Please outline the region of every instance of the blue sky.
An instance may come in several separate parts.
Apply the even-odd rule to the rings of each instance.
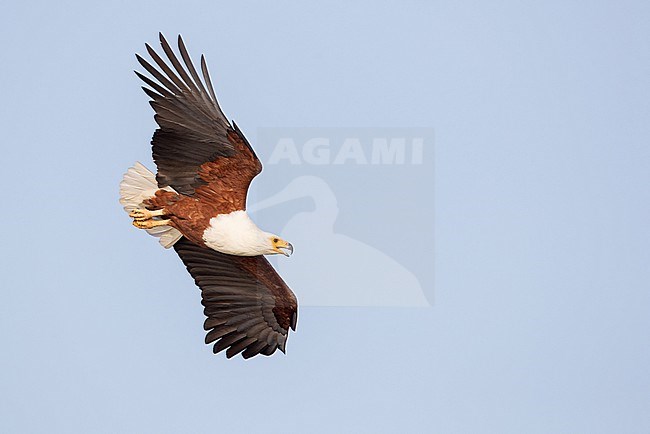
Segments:
[[[0,317],[0,432],[227,432],[646,433],[650,431],[650,267],[650,182],[650,57],[650,7],[647,2],[356,2],[248,3],[138,1],[134,2],[26,2],[0,6],[0,33],[3,42],[2,87],[3,236]],[[433,153],[425,149],[426,181],[401,168],[360,169],[325,166],[300,172],[324,177],[337,196],[340,214],[334,230],[386,253],[417,276],[431,308],[304,306],[285,357],[225,360],[204,347],[200,296],[176,255],[131,227],[117,200],[118,183],[125,169],[137,159],[152,168],[149,141],[154,128],[151,110],[133,72],[145,41],[156,45],[159,30],[171,38],[182,32],[192,55],[206,54],[223,110],[242,128],[264,159],[272,152],[256,140],[269,128],[427,128],[435,130]],[[313,210],[305,200],[259,212],[258,221],[266,229],[282,228],[295,213]],[[286,187],[281,166],[268,166],[254,187],[258,201]],[[349,265],[333,271],[343,286],[358,269],[345,251],[327,251],[314,258],[314,267],[325,266],[329,254],[348,260]],[[299,273],[294,267],[286,272],[297,295],[312,282],[310,270]],[[366,177],[396,180],[376,190]],[[296,256],[309,240],[303,233],[296,242]]]

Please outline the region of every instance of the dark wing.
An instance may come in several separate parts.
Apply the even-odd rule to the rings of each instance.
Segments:
[[[159,126],[152,137],[153,158],[158,168],[157,179],[160,188],[170,186],[180,193],[189,196],[197,195],[213,201],[241,205],[238,209],[244,209],[247,190],[251,180],[261,171],[262,166],[249,143],[235,124],[229,123],[218,104],[210,79],[204,57],[200,56],[203,82],[193,65],[182,38],[178,36],[178,46],[183,65],[179,60],[164,37],[160,34],[161,47],[172,66],[168,65],[147,43],[146,48],[157,68],[138,55],[137,59],[144,68],[156,81],[135,72],[149,87],[142,88],[152,99],[150,103],[156,113],[154,117]],[[223,193],[230,196],[223,200]]]
[[[243,351],[243,358],[249,358],[258,354],[271,355],[279,348],[284,353],[289,328],[295,330],[297,318],[297,301],[295,296],[269,263],[263,256],[245,257],[229,255],[196,245],[183,237],[173,246],[202,292],[202,302],[207,318],[203,326],[208,332],[205,339],[206,345],[215,342],[213,352],[217,353],[227,348],[226,355],[230,358]]]

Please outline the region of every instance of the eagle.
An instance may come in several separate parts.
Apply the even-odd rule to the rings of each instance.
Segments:
[[[261,172],[263,166],[250,144],[236,124],[227,120],[217,101],[204,56],[201,56],[201,79],[189,55],[182,37],[178,36],[179,59],[161,32],[159,38],[167,62],[148,44],[144,44],[153,62],[149,62],[136,53],[136,58],[151,78],[137,71],[136,75],[147,85],[141,88],[151,99],[150,104],[155,112],[154,118],[158,126],[151,140],[153,159],[158,169],[155,175],[140,163],[135,163],[125,174],[120,184],[120,202],[133,221],[134,226],[158,238],[164,248],[173,247],[200,289],[206,318],[204,324],[206,344],[213,344],[214,354],[226,350],[227,359],[241,353],[246,359],[260,354],[270,356],[278,349],[285,353],[289,328],[295,331],[297,319],[297,298],[264,256],[279,254],[290,256],[293,252],[293,245],[277,235],[261,230],[246,213],[247,192],[253,178]]]

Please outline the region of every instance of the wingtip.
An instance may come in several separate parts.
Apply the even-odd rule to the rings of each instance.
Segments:
[[[155,59],[156,54],[154,49],[147,43],[145,43],[145,47],[150,56]]]
[[[292,316],[290,327],[294,332],[296,330],[297,322],[297,318],[298,316],[297,311],[295,311]]]
[[[148,62],[139,54],[137,53],[135,53],[136,58],[139,64],[143,66],[146,70]]]
[[[159,33],[159,39],[161,46],[166,47],[164,46],[168,46],[169,48],[169,44],[167,40],[163,34],[161,33]]]

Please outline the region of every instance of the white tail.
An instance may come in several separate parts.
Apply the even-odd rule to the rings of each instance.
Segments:
[[[139,162],[136,162],[133,167],[130,167],[125,174],[120,184],[120,202],[123,206],[125,211],[128,213],[137,208],[143,208],[143,201],[152,197],[159,188],[155,179],[155,175]],[[146,229],[148,233],[158,238],[161,245],[165,248],[169,248],[177,242],[182,236],[178,230],[169,226],[159,226],[151,229]],[[166,187],[165,190],[174,191],[171,187]]]

